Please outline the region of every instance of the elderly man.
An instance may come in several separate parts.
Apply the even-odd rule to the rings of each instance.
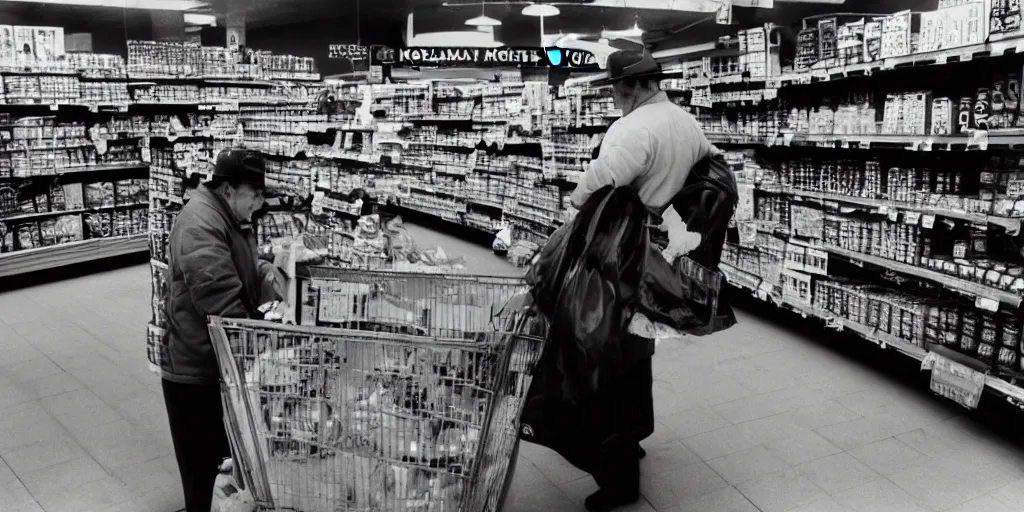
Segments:
[[[265,164],[261,154],[243,149],[229,149],[220,153],[215,164],[212,179],[193,191],[189,200],[177,217],[170,235],[167,278],[169,294],[165,302],[168,329],[162,367],[162,384],[171,433],[188,512],[210,512],[215,479],[223,459],[232,456],[223,421],[218,364],[207,326],[207,317],[212,315],[239,318],[260,318],[257,307],[274,299],[272,264],[258,261],[256,244],[250,226],[253,214],[264,205]]]
[[[609,75],[602,85],[611,85],[616,106],[622,110],[623,117],[610,127],[595,159],[570,198],[574,208],[582,207],[593,193],[606,186],[632,187],[646,206],[660,214],[670,206],[684,187],[692,169],[706,158],[718,154],[718,150],[708,141],[695,119],[686,111],[670,102],[666,94],[660,90],[661,69],[648,52],[620,51],[610,55],[607,68]],[[612,417],[630,418],[619,427],[609,426],[614,431],[605,443],[599,463],[592,473],[600,489],[586,499],[587,510],[603,512],[638,501],[639,495],[639,460],[644,454],[638,443],[653,433],[652,360],[647,355],[621,375],[601,399]]]

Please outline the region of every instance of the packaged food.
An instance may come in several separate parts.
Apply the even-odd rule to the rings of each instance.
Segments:
[[[98,182],[96,183],[90,183],[85,185],[85,208],[93,209],[114,206],[114,187],[112,182]]]
[[[83,193],[83,183],[71,183],[62,186],[65,206],[66,210],[79,210],[85,208]]]
[[[1005,77],[997,76],[993,84],[991,95],[991,113],[989,121],[989,129],[1002,129],[1006,126],[1004,114],[1006,106],[1005,93],[1006,82]]]
[[[62,187],[58,185],[55,185],[50,188],[49,201],[50,211],[63,211],[67,210],[65,202],[64,191]]]
[[[1005,109],[1004,114],[1006,118],[1005,123],[1005,127],[1013,127],[1017,126],[1019,118],[1021,73],[1010,73],[1007,79],[1005,97]]]
[[[114,206],[125,206],[134,203],[137,191],[133,190],[135,180],[124,180],[114,183],[115,197]]]
[[[977,92],[974,104],[973,115],[974,127],[979,130],[990,130],[990,119],[992,111],[992,94],[990,89],[986,88],[980,88]]]
[[[111,236],[111,218],[109,213],[89,213],[84,215],[84,226],[85,234],[87,239],[98,238],[105,238]]]
[[[45,247],[54,245],[57,243],[57,239],[55,226],[56,222],[53,218],[41,221],[39,224],[40,228],[40,239],[41,245]]]
[[[82,217],[77,215],[66,215],[57,218],[54,227],[57,244],[66,243],[82,240],[83,236],[82,223]]]
[[[41,246],[38,225],[34,223],[28,223],[17,226],[17,242],[15,248],[17,250],[21,250],[32,249]]]
[[[134,194],[133,201],[136,203],[145,203],[149,201],[148,180],[144,179],[135,179],[133,182],[133,187],[132,189]]]
[[[40,213],[46,213],[51,211],[49,201],[47,194],[44,192],[35,195],[35,212]]]
[[[965,133],[969,130],[975,127],[974,120],[974,100],[970,97],[962,97],[960,100],[958,112],[958,122],[957,124],[959,133]]]

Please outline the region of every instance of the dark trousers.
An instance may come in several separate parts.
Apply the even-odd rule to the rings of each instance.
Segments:
[[[601,428],[607,435],[600,447],[596,461],[591,473],[599,487],[616,494],[633,495],[639,492],[640,478],[639,442],[651,435],[654,421],[652,384],[652,359],[647,357],[641,359],[630,371],[613,377],[610,382],[604,384],[603,403],[598,405]]]
[[[231,456],[229,443],[223,421],[223,409],[219,386],[182,384],[163,380],[162,385],[175,454],[181,478],[187,512],[210,512],[215,481],[223,460]]]

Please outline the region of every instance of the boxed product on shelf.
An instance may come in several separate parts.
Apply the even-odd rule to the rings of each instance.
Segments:
[[[798,34],[795,66],[797,70],[803,70],[808,69],[818,62],[819,58],[819,46],[818,42],[819,32],[817,28],[808,27],[801,30]]]
[[[833,66],[838,64],[838,47],[837,24],[837,19],[833,17],[818,20],[817,26],[818,30],[818,61],[823,62],[828,66]]]
[[[990,9],[988,13],[988,29],[991,34],[996,35],[1014,35],[1019,34],[1022,28],[1021,16],[1022,18],[1021,6],[1019,2],[993,1],[989,3]],[[981,2],[971,2],[979,4],[983,10],[985,4]]]
[[[908,55],[912,52],[911,41],[912,14],[910,10],[899,12],[884,18],[882,22],[881,42],[880,57],[883,59]]]

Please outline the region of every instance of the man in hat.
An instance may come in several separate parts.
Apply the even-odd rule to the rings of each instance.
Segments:
[[[615,104],[622,112],[622,117],[610,126],[601,144],[599,155],[592,163],[569,200],[575,208],[580,208],[593,193],[605,186],[632,186],[646,205],[659,213],[663,212],[682,188],[693,166],[706,157],[719,152],[707,139],[696,120],[687,112],[671,102],[659,85],[664,73],[649,52],[619,51],[609,56],[607,68],[609,76],[594,85],[611,85]]]
[[[607,186],[632,187],[646,206],[661,215],[682,190],[694,165],[719,152],[707,139],[696,120],[682,108],[672,103],[659,87],[663,72],[648,52],[620,51],[608,56],[608,77],[597,85],[611,85],[615,104],[624,115],[610,127],[594,160],[570,198],[573,207],[581,208],[593,193]],[[586,499],[586,508],[593,512],[603,512],[636,502],[639,498],[640,473],[639,460],[644,454],[638,443],[654,432],[652,359],[647,353],[615,379],[614,391],[602,395],[605,408],[612,412],[610,417],[631,418],[605,441],[599,464],[591,471],[600,489]]]
[[[258,260],[256,243],[250,225],[254,212],[264,206],[265,162],[259,153],[243,149],[227,149],[218,155],[211,180],[197,188],[176,218],[169,238],[167,275],[168,295],[164,300],[168,326],[161,359],[162,385],[172,438],[188,512],[210,512],[215,479],[222,461],[231,455],[224,425],[219,383],[218,363],[207,327],[208,316],[261,319],[257,307],[274,299],[272,265]]]

